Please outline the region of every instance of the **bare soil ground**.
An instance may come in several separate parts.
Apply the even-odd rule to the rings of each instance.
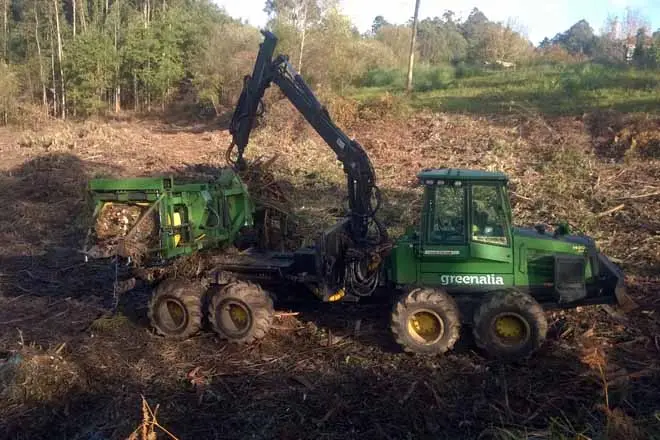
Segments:
[[[563,220],[594,237],[605,252],[622,264],[636,309],[625,312],[598,306],[563,312],[547,312],[551,330],[545,347],[529,361],[507,366],[483,358],[473,347],[468,330],[453,353],[435,359],[401,354],[389,336],[387,300],[360,305],[322,304],[311,301],[280,304],[282,312],[269,336],[256,346],[238,348],[220,343],[210,332],[176,344],[151,334],[146,317],[147,290],[137,290],[119,298],[119,314],[106,316],[113,303],[114,267],[96,263],[83,264],[79,251],[89,220],[84,191],[87,180],[95,176],[162,175],[199,164],[221,166],[230,135],[216,126],[136,121],[49,122],[33,129],[0,129],[0,240],[0,436],[15,438],[126,439],[142,420],[142,395],[157,412],[158,422],[179,438],[265,439],[430,438],[604,438],[613,439],[660,438],[660,167],[659,120],[651,117],[604,113],[545,120],[524,109],[504,118],[425,113],[399,119],[380,115],[378,107],[361,115],[356,111],[342,121],[371,154],[387,202],[382,215],[394,233],[417,220],[415,173],[423,167],[443,166],[497,169],[511,174],[515,215],[521,225]],[[275,106],[268,117],[272,121],[254,134],[249,157],[278,155],[274,174],[289,187],[301,236],[310,237],[336,220],[343,210],[343,174],[329,150],[287,106]]]

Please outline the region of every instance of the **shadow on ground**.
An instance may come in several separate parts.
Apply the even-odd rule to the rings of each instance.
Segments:
[[[573,354],[558,348],[541,354],[533,361],[520,366],[477,363],[475,358],[453,355],[430,360],[372,352],[350,343],[330,348],[309,346],[303,342],[297,347],[268,353],[266,347],[256,347],[240,353],[229,353],[211,340],[193,340],[174,348],[156,340],[142,346],[124,339],[124,355],[95,360],[92,353],[64,355],[76,365],[80,379],[69,391],[45,402],[28,401],[17,407],[5,408],[0,426],[9,438],[22,439],[33,438],[112,439],[126,438],[139,425],[141,394],[154,407],[158,404],[158,422],[179,438],[257,439],[436,438],[498,438],[519,425],[530,431],[547,431],[551,418],[604,426],[605,415],[594,410],[588,402],[603,401],[599,383],[585,378],[585,368]],[[96,342],[102,349],[113,349],[113,342],[129,329],[124,328],[113,334],[99,335]],[[198,383],[194,386],[187,375],[197,367]],[[570,435],[573,428],[558,425],[555,432]],[[174,365],[167,365],[164,352],[178,359]],[[557,388],[572,389],[569,395],[557,395]]]

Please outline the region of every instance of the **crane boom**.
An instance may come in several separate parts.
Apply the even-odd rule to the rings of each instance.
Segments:
[[[349,207],[349,229],[352,240],[358,248],[381,244],[387,240],[385,231],[375,216],[380,204],[380,193],[377,186],[374,170],[368,155],[360,144],[346,135],[340,128],[335,125],[326,109],[317,99],[313,92],[289,62],[287,56],[279,55],[273,60],[277,37],[269,31],[261,31],[265,38],[261,44],[252,75],[245,78],[244,86],[233,115],[230,127],[230,132],[233,138],[232,147],[237,148],[236,164],[240,167],[244,165],[243,155],[256,119],[260,111],[260,103],[267,88],[273,83],[279,87],[287,98],[335,153],[338,160],[342,163],[347,180]]]

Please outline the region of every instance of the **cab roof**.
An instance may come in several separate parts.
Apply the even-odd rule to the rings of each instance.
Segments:
[[[425,169],[419,172],[417,176],[421,181],[430,180],[449,180],[472,181],[508,181],[508,177],[503,172],[494,172],[478,170],[451,168],[436,168],[432,169]]]

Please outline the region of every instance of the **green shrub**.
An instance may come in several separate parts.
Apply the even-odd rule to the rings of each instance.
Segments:
[[[360,84],[366,87],[383,87],[400,88],[404,86],[404,80],[405,76],[404,72],[399,69],[374,69],[366,72]]]
[[[455,76],[457,79],[474,77],[483,75],[484,73],[483,69],[477,65],[469,64],[463,62],[459,62],[455,68]]]
[[[452,85],[456,77],[455,69],[450,66],[429,66],[421,65],[416,67],[414,71],[413,84],[416,91],[424,91],[446,89]],[[374,69],[366,72],[359,84],[365,87],[380,87],[392,89],[401,89],[405,88],[407,74],[406,71],[399,69]]]
[[[562,88],[569,96],[573,96],[577,95],[581,92],[590,91],[611,87],[619,82],[617,78],[617,71],[611,68],[607,68],[603,65],[591,63],[587,63],[571,67],[563,71],[560,76],[560,83]]]
[[[419,66],[414,70],[413,81],[414,90],[422,92],[433,90],[447,89],[452,85],[456,77],[454,68],[450,66]]]

